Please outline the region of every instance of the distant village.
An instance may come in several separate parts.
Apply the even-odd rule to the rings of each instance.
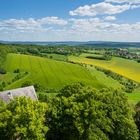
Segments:
[[[124,49],[120,48],[121,49],[117,49],[114,53],[115,56],[118,56],[124,58],[130,59],[134,59],[138,61],[139,63],[140,61],[140,54],[134,53],[131,52],[131,54],[128,49]]]

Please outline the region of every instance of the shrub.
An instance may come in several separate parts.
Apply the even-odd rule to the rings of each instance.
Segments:
[[[0,74],[6,74],[7,73],[5,69],[0,68]]]

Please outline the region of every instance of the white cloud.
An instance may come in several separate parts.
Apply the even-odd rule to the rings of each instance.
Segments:
[[[107,21],[112,21],[116,20],[116,17],[114,16],[108,16],[103,19]]]
[[[20,19],[21,20],[17,19],[12,19],[4,20],[0,20],[0,27],[11,28],[21,29],[24,28],[30,28],[39,26],[39,24],[32,18],[30,18],[26,20]]]
[[[46,18],[36,19],[32,18],[26,19],[12,19],[4,20],[0,20],[0,30],[4,30],[3,29],[7,30],[11,30],[13,29],[18,30],[23,32],[24,31],[45,30],[43,26],[48,25],[57,25],[61,26],[62,25],[66,25],[67,23],[67,21],[62,19],[60,19],[57,17],[44,17]]]
[[[106,14],[111,15],[124,12],[125,11],[130,9],[130,5],[129,4],[117,5],[113,5],[110,3],[104,2],[99,3],[90,5],[88,5],[82,6],[73,11],[68,12],[71,14],[69,15],[76,16],[76,15],[83,16],[91,16],[102,15]]]
[[[131,41],[140,41],[140,22],[135,23],[131,24],[127,23],[119,24],[119,22],[111,22],[117,18],[114,16],[102,16],[102,18],[95,18],[91,17],[81,18],[71,18],[67,20],[56,17],[47,17],[39,19],[30,18],[28,19],[14,19],[0,20],[0,40],[17,40],[24,41],[28,40],[33,41],[62,41],[68,40],[66,41],[73,40],[85,41],[90,40],[100,40]]]
[[[125,3],[136,4],[140,4],[140,0],[105,0],[105,2],[120,3]]]
[[[62,25],[66,25],[67,23],[67,21],[62,19],[60,19],[57,17],[47,17],[43,18],[36,21],[39,22],[41,24],[49,24]]]
[[[130,5],[130,9],[140,8],[140,0],[105,0],[105,2],[112,3],[125,4],[129,4]]]
[[[137,33],[139,32],[140,34],[140,22],[139,22],[132,24],[124,23],[126,24],[120,24],[104,21],[100,20],[96,21],[94,18],[90,18],[88,19],[76,19],[74,20],[73,18],[73,23],[72,28],[75,32],[79,32],[88,33],[95,32],[93,33],[97,32],[102,34],[103,33],[109,33],[111,32],[113,36],[113,33],[130,33],[129,36],[132,33]]]

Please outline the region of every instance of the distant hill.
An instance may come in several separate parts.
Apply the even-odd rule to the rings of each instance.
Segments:
[[[78,46],[81,45],[79,46],[85,45],[83,46],[103,47],[118,47],[120,48],[125,47],[123,48],[130,47],[140,47],[140,42],[115,42],[99,41],[90,41],[84,42],[72,41],[68,41],[52,42],[34,42],[30,41],[32,42],[28,41],[27,42],[25,41],[26,42],[18,41],[0,41],[0,43],[7,44],[25,44],[40,45],[57,45],[55,46],[62,45],[74,46]]]

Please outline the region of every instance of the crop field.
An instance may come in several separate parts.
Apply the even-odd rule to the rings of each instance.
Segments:
[[[137,82],[140,82],[140,64],[132,60],[122,59],[124,58],[113,57],[112,60],[108,61],[104,60],[90,59],[86,58],[82,55],[78,57],[72,56],[69,57],[69,61],[80,63],[92,65],[102,67],[106,69],[110,70],[123,76],[133,80]]]
[[[87,69],[81,66],[60,61],[44,58],[34,56],[17,54],[8,54],[6,62],[6,67],[7,71],[12,73],[14,70],[19,69],[20,69],[21,72],[28,72],[29,74],[21,79],[15,82],[7,87],[9,89],[13,88],[20,87],[22,83],[23,83],[26,81],[30,81],[33,83],[38,83],[47,88],[60,88],[68,84],[78,82],[82,82],[86,84],[94,86],[95,88],[99,88],[104,87],[96,78],[96,77],[91,74]]]

